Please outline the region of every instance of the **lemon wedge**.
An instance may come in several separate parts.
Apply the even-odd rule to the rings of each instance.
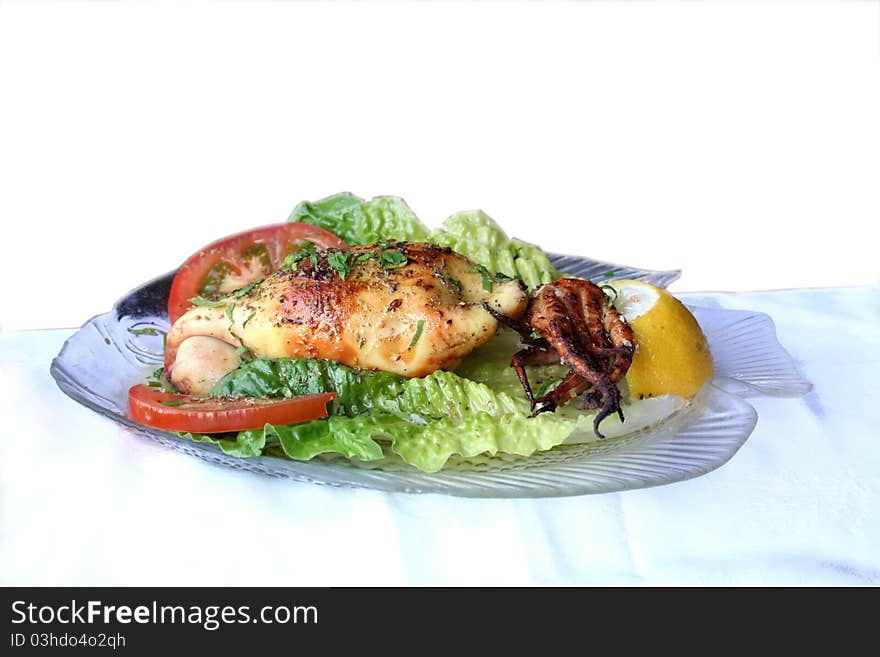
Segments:
[[[696,319],[682,303],[665,290],[638,280],[622,279],[608,282],[617,294],[612,304],[629,323],[634,333],[636,348],[632,363],[626,376],[631,399],[643,399],[668,394],[692,397],[713,374],[713,365],[707,341]]]

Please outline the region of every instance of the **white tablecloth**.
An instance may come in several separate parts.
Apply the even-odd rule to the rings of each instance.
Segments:
[[[488,500],[396,494],[325,487],[260,476],[210,464],[137,437],[61,394],[47,370],[71,329],[0,334],[0,585],[357,585],[438,584],[484,585],[577,584],[625,585],[726,584],[880,584],[880,384],[880,288],[851,288],[739,294],[687,295],[691,301],[766,312],[776,320],[779,337],[816,388],[804,398],[750,397],[760,416],[755,432],[730,462],[703,477],[662,487],[605,495],[535,500]]]

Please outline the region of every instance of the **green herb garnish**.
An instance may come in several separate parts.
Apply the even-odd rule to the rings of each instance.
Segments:
[[[234,292],[232,296],[235,298],[239,298],[243,296],[249,292],[257,286],[262,283],[264,279],[260,279],[250,283],[243,288]]]
[[[159,388],[164,392],[168,392],[172,393],[177,391],[168,382],[165,376],[164,368],[160,367],[154,371],[147,382],[148,387]]]
[[[479,273],[481,277],[483,289],[486,291],[491,292],[493,288],[493,277],[483,265],[477,265],[468,271],[475,273]]]
[[[367,251],[369,252],[362,253],[354,257],[352,261],[352,265],[358,265],[378,256],[377,251]]]
[[[218,307],[225,304],[227,302],[223,299],[214,301],[199,296],[188,299],[189,302],[196,306],[203,307]]]
[[[461,281],[457,279],[447,275],[446,279],[447,283],[452,287],[453,287],[460,293],[462,289],[462,285]]]
[[[614,273],[613,271],[608,271],[603,274],[604,278],[609,279],[613,278],[615,274]]]
[[[317,265],[317,258],[316,253],[303,250],[296,253],[290,254],[285,258],[284,267],[288,268],[292,271],[297,271],[298,267],[298,263],[304,259],[309,258],[314,267]]]
[[[530,338],[538,340],[543,338],[542,337],[537,331],[533,330],[532,330],[530,334]]]
[[[245,328],[248,322],[256,315],[256,311],[252,311],[248,317],[246,318],[242,324],[242,328]]]
[[[560,379],[553,379],[546,381],[540,385],[535,395],[536,398],[540,398],[545,396],[549,392],[562,382]]]
[[[147,335],[156,336],[161,334],[165,335],[165,332],[151,327],[141,329],[137,329],[129,327],[127,330],[130,333],[136,335]]]
[[[232,325],[228,328],[229,332],[235,339],[239,341],[240,345],[235,351],[235,355],[242,359],[242,357],[246,355],[250,358],[253,358],[253,354],[244,344],[244,342],[241,337],[236,334],[232,329]]]
[[[415,333],[409,345],[407,350],[411,350],[416,344],[420,338],[422,334],[424,326],[424,320],[420,319],[417,322],[416,329]]]
[[[328,263],[332,267],[339,273],[341,279],[345,280],[351,270],[351,266],[348,263],[348,254],[341,252],[334,251],[329,253],[327,257]]]
[[[317,248],[316,244],[308,240],[304,240],[298,244],[298,248],[304,251],[315,252]]]
[[[233,312],[235,307],[235,303],[233,302],[227,305],[225,311],[226,316],[230,322],[234,322],[233,316]]]
[[[179,406],[185,403],[185,400],[168,400],[166,401],[162,401],[161,403],[166,406]]]
[[[408,261],[406,257],[399,248],[394,250],[386,251],[381,252],[378,257],[379,262],[383,269],[391,269],[401,267],[407,264]]]

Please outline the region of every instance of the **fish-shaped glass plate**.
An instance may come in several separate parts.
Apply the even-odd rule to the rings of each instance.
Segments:
[[[189,441],[170,433],[136,424],[126,417],[128,388],[143,381],[163,362],[163,333],[168,327],[166,306],[174,271],[139,287],[118,301],[112,310],[89,321],[69,339],[51,365],[51,373],[62,390],[74,400],[118,422],[132,432],[178,450],[224,466],[314,483],[413,493],[437,493],[474,497],[526,497],[565,496],[618,491],[676,482],[709,472],[727,462],[752,433],[757,421],[756,411],[738,393],[747,390],[757,393],[798,396],[811,389],[777,339],[772,319],[761,313],[692,307],[709,341],[715,364],[715,376],[688,405],[653,427],[609,440],[557,447],[525,458],[503,454],[451,461],[442,471],[427,475],[392,458],[369,464],[330,457],[304,462],[266,455],[244,459],[229,456],[213,445]],[[678,271],[649,271],[573,256],[551,255],[554,266],[569,274],[598,281],[616,278],[636,278],[664,287],[679,277]]]

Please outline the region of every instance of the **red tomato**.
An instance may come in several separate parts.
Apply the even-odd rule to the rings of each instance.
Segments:
[[[172,323],[192,306],[188,299],[199,296],[212,300],[222,298],[254,281],[264,278],[281,267],[287,255],[300,250],[300,243],[311,242],[319,248],[348,248],[347,244],[328,231],[306,223],[286,222],[239,233],[214,242],[195,253],[180,267],[173,281],[168,302],[169,319]]]
[[[326,403],[336,398],[336,393],[311,394],[288,399],[203,397],[163,392],[157,389],[140,383],[129,390],[129,418],[139,423],[158,429],[181,432],[218,433],[263,428],[265,424],[284,425],[328,417]]]

